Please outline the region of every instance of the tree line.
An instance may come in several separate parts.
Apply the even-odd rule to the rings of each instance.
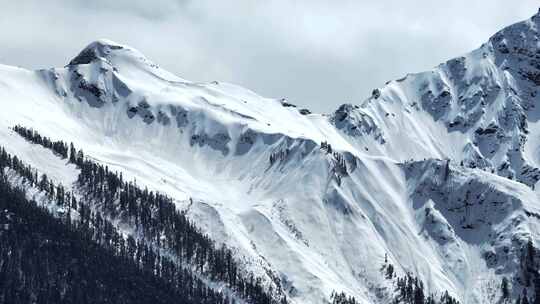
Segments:
[[[38,206],[36,202],[27,200],[25,191],[19,188],[12,187],[3,169],[0,174],[0,303],[18,304],[35,303],[158,303],[204,303],[193,297],[190,299],[182,297],[182,290],[164,278],[155,275],[145,268],[139,268],[130,258],[115,253],[94,241],[89,231],[76,228],[51,215],[46,209]],[[213,301],[206,301],[206,303],[227,303],[221,295],[217,293],[203,295],[207,297],[213,297]]]
[[[29,141],[35,144],[38,144],[46,148],[51,150],[64,158],[68,158],[68,146],[65,142],[61,141],[52,141],[50,138],[42,136],[36,131],[32,129],[26,128],[20,125],[15,125],[12,129],[24,138]]]
[[[124,238],[111,223],[100,219],[100,213],[94,213],[90,221],[72,221],[70,211],[60,218],[53,217],[46,207],[40,207],[36,201],[27,199],[27,193],[23,187],[16,187],[11,184],[5,172],[14,172],[25,178],[21,185],[27,187],[39,185],[34,169],[8,153],[0,146],[0,249],[0,303],[187,303],[231,303],[232,299],[209,288],[188,269],[182,269],[175,266],[171,259],[154,253],[147,244],[129,238],[123,242]],[[45,193],[54,201],[67,195],[48,181]]]
[[[178,284],[184,284],[186,274],[193,283],[201,281],[198,288],[191,287],[182,289],[187,299],[193,298],[195,294],[202,294],[200,290],[204,285],[198,275],[224,283],[239,296],[251,303],[263,303],[268,304],[287,303],[286,297],[279,291],[264,287],[261,279],[250,273],[242,272],[231,250],[224,245],[219,246],[191,222],[183,212],[177,210],[172,199],[168,196],[139,187],[134,181],[125,181],[121,173],[113,172],[107,167],[90,160],[84,156],[84,152],[62,142],[62,147],[67,147],[67,153],[60,153],[54,150],[52,145],[40,144],[54,142],[32,130],[17,126],[12,129],[30,141],[50,149],[81,169],[77,182],[84,198],[78,201],[73,193],[67,193],[61,185],[54,185],[44,174],[38,179],[37,172],[17,161],[15,167],[23,168],[19,174],[24,175],[32,186],[37,186],[65,210],[65,222],[91,234],[97,243],[131,259],[137,266],[169,281],[174,281]],[[126,238],[119,234],[112,222],[120,221],[134,227],[136,235],[142,235],[138,240],[130,236]],[[10,159],[10,168],[14,167],[12,158],[3,149],[1,154]],[[78,221],[72,221],[71,211],[76,209]],[[173,253],[173,258],[165,257],[160,252]],[[178,283],[179,273],[183,276]],[[207,287],[206,293],[213,293]]]

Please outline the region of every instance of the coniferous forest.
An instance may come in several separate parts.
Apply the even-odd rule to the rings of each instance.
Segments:
[[[62,185],[56,185],[44,175],[39,176],[38,172],[1,148],[0,153],[0,168],[9,168],[24,178],[27,186],[38,188],[59,211],[59,219],[54,218],[34,202],[26,202],[25,207],[41,210],[41,216],[33,219],[53,222],[71,236],[75,243],[62,243],[62,237],[54,239],[60,243],[55,247],[52,237],[50,244],[54,252],[64,245],[70,248],[61,259],[44,259],[55,265],[48,275],[55,284],[27,289],[27,294],[21,297],[19,303],[34,303],[32,299],[39,290],[56,290],[57,294],[45,296],[55,297],[55,303],[81,303],[68,290],[75,290],[65,278],[73,272],[84,279],[85,266],[92,268],[100,259],[83,259],[89,252],[79,241],[95,249],[98,254],[107,254],[111,261],[117,259],[116,265],[125,265],[127,273],[124,278],[128,281],[129,275],[140,275],[140,287],[132,286],[116,276],[123,276],[121,269],[109,268],[107,273],[101,272],[91,273],[85,282],[104,289],[99,300],[93,299],[88,303],[138,303],[129,300],[121,293],[108,290],[124,284],[127,293],[135,289],[145,291],[141,286],[148,288],[147,298],[134,296],[143,303],[153,302],[162,303],[234,303],[234,297],[238,297],[250,303],[287,303],[286,298],[276,291],[264,288],[262,282],[251,273],[241,272],[230,248],[219,246],[193,224],[184,214],[176,209],[171,198],[139,187],[133,182],[124,181],[122,175],[84,157],[84,152],[61,141],[54,142],[32,130],[17,126],[12,129],[29,141],[50,149],[57,155],[76,165],[80,170],[78,181],[79,196],[66,191]],[[12,265],[14,271],[26,262],[21,256],[36,249],[31,241],[27,247],[18,248],[22,253],[16,256],[4,255],[6,261],[1,265]],[[111,222],[119,221],[129,224],[140,237],[136,239],[121,234]],[[1,285],[4,293],[24,289],[29,279],[16,280],[9,285]],[[3,172],[4,190],[16,193],[19,201],[24,200],[24,189],[11,189]],[[38,237],[44,231],[34,231],[31,225],[26,225],[28,239],[34,237],[36,242],[49,238]],[[5,218],[17,219],[14,223],[27,221],[24,217],[24,211],[21,215],[4,207],[11,215]],[[17,227],[22,229],[20,225],[10,224],[7,236],[18,235]],[[44,275],[34,268],[29,268],[25,275],[31,277]],[[77,291],[91,293],[101,290],[92,288]],[[119,285],[108,286],[105,277]],[[14,194],[5,195],[7,200],[14,201]],[[209,288],[209,281],[219,288]],[[157,300],[147,301],[150,296]],[[53,254],[45,250],[44,255]],[[95,277],[93,283],[88,280]],[[77,287],[84,289],[84,284]]]
[[[176,303],[199,303],[196,299],[183,301],[181,290],[176,286],[143,268],[139,268],[127,255],[118,255],[109,248],[104,248],[94,241],[91,232],[71,225],[50,215],[46,209],[37,206],[35,202],[28,201],[23,190],[11,187],[4,173],[0,173],[0,264],[0,303]]]

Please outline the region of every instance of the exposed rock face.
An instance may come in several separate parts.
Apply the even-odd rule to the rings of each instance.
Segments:
[[[124,47],[109,40],[102,39],[94,42],[89,45],[84,49],[75,57],[69,62],[68,66],[87,64],[100,60],[107,60],[107,58],[112,52],[125,49]]]
[[[376,140],[382,144],[385,142],[383,134],[369,114],[363,112],[359,106],[354,106],[350,104],[343,104],[338,108],[330,118],[331,123],[338,129],[351,136],[364,136],[366,135],[371,136]]]

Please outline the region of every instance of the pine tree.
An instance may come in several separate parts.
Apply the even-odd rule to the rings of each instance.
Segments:
[[[538,270],[535,270],[534,275],[535,275],[534,282],[534,289],[535,293],[534,297],[533,304],[540,304],[540,277],[537,271]]]
[[[77,153],[74,147],[73,143],[70,144],[70,145],[69,162],[75,164],[76,162],[77,157]]]
[[[503,277],[501,285],[501,291],[503,300],[504,299],[509,299],[510,295],[508,279],[505,277]]]
[[[522,297],[521,304],[529,304],[529,300],[527,294],[527,290],[528,289],[524,288],[522,293]]]

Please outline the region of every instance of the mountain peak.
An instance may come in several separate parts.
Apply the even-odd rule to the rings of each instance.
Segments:
[[[117,43],[107,39],[99,39],[89,44],[75,57],[69,62],[67,66],[86,65],[96,63],[99,65],[102,63],[111,67],[116,71],[121,70],[129,70],[136,74],[138,79],[147,79],[148,75],[169,81],[186,82],[187,81],[165,70],[160,68],[157,64],[150,60],[139,51],[129,46]],[[136,72],[137,71],[142,71],[142,73]]]
[[[101,39],[90,43],[75,57],[70,61],[68,65],[88,64],[97,60],[101,60],[105,59],[109,56],[111,52],[118,50],[128,49],[130,48],[107,39]]]

